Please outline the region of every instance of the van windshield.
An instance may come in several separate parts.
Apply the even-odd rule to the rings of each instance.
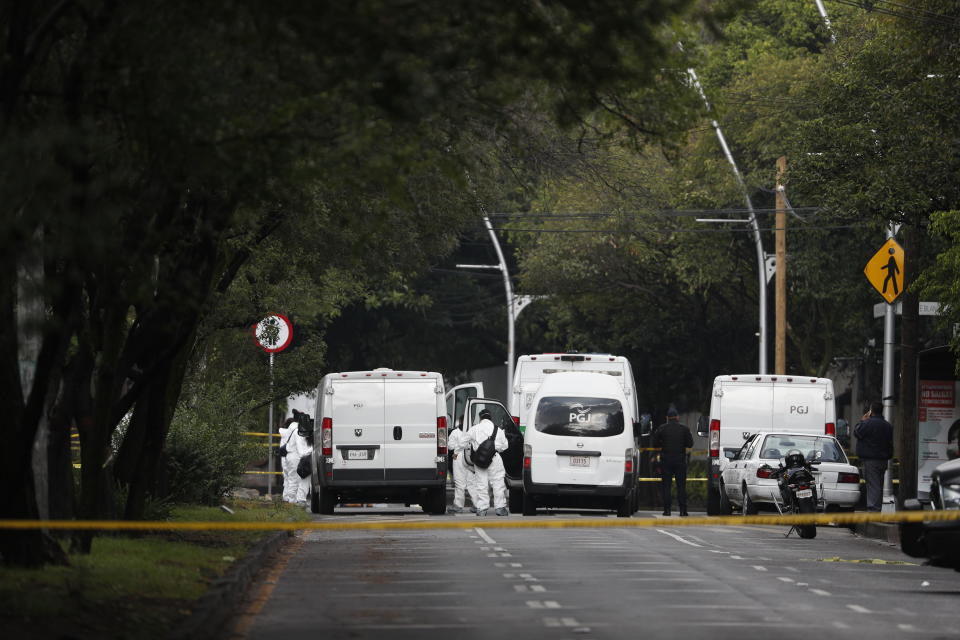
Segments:
[[[552,435],[586,437],[608,437],[623,433],[624,429],[623,408],[618,400],[606,398],[561,396],[563,397],[543,397],[537,406],[534,425],[537,431]]]

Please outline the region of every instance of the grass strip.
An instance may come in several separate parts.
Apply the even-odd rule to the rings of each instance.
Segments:
[[[191,612],[194,602],[204,594],[212,582],[220,576],[251,547],[271,532],[264,531],[174,531],[157,534],[103,534],[94,539],[90,554],[69,554],[71,566],[24,569],[0,566],[0,626],[5,637],[26,637],[42,639],[78,638],[122,638],[134,640],[164,639],[176,623]],[[225,503],[233,510],[232,514],[215,507],[188,505],[174,507],[170,519],[176,521],[305,521],[309,519],[303,509],[268,501],[238,500]]]

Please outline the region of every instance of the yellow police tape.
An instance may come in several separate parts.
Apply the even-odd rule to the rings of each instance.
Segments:
[[[903,511],[890,513],[829,513],[786,515],[663,517],[659,518],[597,518],[555,519],[548,517],[520,518],[461,518],[446,520],[415,521],[351,522],[352,518],[306,522],[187,522],[141,521],[55,520],[0,520],[0,529],[22,530],[35,529],[79,530],[208,530],[253,531],[433,529],[468,529],[476,527],[505,529],[524,528],[609,528],[697,526],[718,526],[828,524],[845,525],[869,522],[924,522],[960,520],[960,511]]]

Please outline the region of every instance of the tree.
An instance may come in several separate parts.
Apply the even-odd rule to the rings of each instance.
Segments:
[[[458,134],[465,123],[502,124],[509,105],[535,85],[555,86],[548,105],[554,115],[573,122],[582,109],[599,104],[616,113],[616,105],[604,99],[626,83],[651,83],[668,44],[656,34],[660,24],[686,7],[688,1],[525,4],[502,2],[493,7],[430,2],[402,6],[378,0],[344,4],[234,2],[228,9],[204,3],[177,2],[159,14],[149,2],[46,2],[4,4],[1,138],[7,151],[0,192],[4,196],[0,317],[14,327],[25,295],[17,292],[19,265],[43,265],[28,296],[46,311],[32,340],[37,363],[32,378],[22,380],[18,368],[19,335],[4,334],[0,381],[6,390],[2,479],[17,488],[0,499],[0,516],[30,519],[38,514],[29,453],[38,432],[78,426],[82,447],[81,517],[103,517],[112,514],[112,442],[118,423],[129,418],[117,474],[132,486],[128,514],[137,513],[157,462],[205,318],[263,244],[302,212],[303,203],[322,203],[330,225],[354,228],[346,253],[365,265],[365,251],[398,233],[408,251],[422,237],[418,226],[430,217],[417,178],[430,171],[456,182],[471,163]],[[39,531],[0,536],[3,560],[35,564],[54,559],[53,547]],[[403,257],[397,246],[391,246],[377,262]]]

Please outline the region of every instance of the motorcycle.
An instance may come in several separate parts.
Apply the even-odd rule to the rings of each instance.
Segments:
[[[818,501],[816,482],[812,467],[816,462],[808,463],[800,451],[792,450],[787,453],[783,464],[769,476],[777,479],[782,501],[775,501],[781,513],[806,514],[816,513]],[[811,524],[794,525],[786,535],[796,530],[800,538],[811,539],[816,537],[816,524]]]

